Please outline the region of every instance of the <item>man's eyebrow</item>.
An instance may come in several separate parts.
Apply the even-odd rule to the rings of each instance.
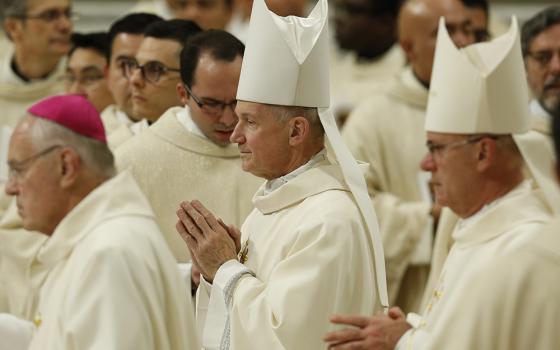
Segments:
[[[93,72],[98,72],[102,71],[98,67],[94,65],[92,65],[84,67],[79,71],[83,73],[90,72],[95,71]]]

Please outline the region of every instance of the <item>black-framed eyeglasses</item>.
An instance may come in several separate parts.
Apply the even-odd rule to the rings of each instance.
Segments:
[[[28,157],[23,160],[19,161],[9,161],[8,164],[9,171],[8,174],[8,180],[14,180],[17,182],[33,164],[36,161],[42,157],[61,147],[66,147],[63,145],[53,145]]]
[[[233,100],[228,102],[200,98],[193,94],[192,90],[185,84],[185,88],[189,94],[193,99],[200,109],[205,113],[215,116],[222,115],[226,107],[230,107],[235,114],[235,107],[236,109],[237,100]]]
[[[458,141],[449,143],[436,143],[429,140],[426,144],[427,149],[428,147],[428,151],[432,157],[436,156],[437,154],[441,154],[444,150],[453,148],[460,147],[476,143],[480,141],[485,138],[497,139],[500,137],[496,135],[482,135],[478,136],[473,136],[473,137]]]
[[[129,79],[131,78],[137,68],[141,73],[143,79],[151,83],[157,83],[161,77],[169,72],[180,72],[180,69],[176,68],[172,68],[168,67],[161,63],[156,61],[149,61],[143,65],[139,65],[135,60],[127,60],[122,62],[121,68],[123,71],[123,75]]]
[[[539,63],[541,67],[544,67],[548,65],[552,60],[555,54],[558,54],[560,60],[560,47],[559,49],[553,50],[547,50],[532,52],[527,52],[527,55]]]
[[[71,21],[79,20],[79,14],[75,12],[70,9],[61,10],[55,9],[50,9],[42,12],[38,14],[26,14],[17,17],[24,20],[35,19],[41,20],[45,22],[51,23],[56,21],[63,17]]]

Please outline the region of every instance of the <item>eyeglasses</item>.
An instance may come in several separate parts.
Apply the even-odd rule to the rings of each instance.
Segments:
[[[495,140],[499,138],[499,136],[491,135],[480,135],[482,136],[477,136],[455,142],[445,144],[441,143],[435,143],[429,140],[426,144],[428,151],[432,157],[442,153],[446,149],[448,149],[465,146],[467,145],[476,143],[480,141],[485,138],[490,138]]]
[[[533,52],[528,52],[527,55],[539,63],[541,67],[544,67],[548,65],[552,60],[555,54],[558,54],[560,60],[560,49],[556,49],[558,50],[549,50]]]
[[[202,101],[200,98],[193,94],[191,89],[186,85],[185,86],[187,91],[201,110],[205,113],[210,115],[217,116],[223,114],[225,108],[230,107],[235,114],[235,107],[236,109],[237,100],[233,100],[229,102],[220,101],[214,100],[210,100]]]
[[[67,73],[64,77],[66,84],[71,85],[77,82],[82,86],[86,87],[90,86],[99,81],[103,79],[104,79],[104,77],[103,73],[99,72],[89,72],[91,73],[86,73],[80,76],[77,76],[73,74]]]
[[[8,180],[13,180],[17,181],[22,178],[25,172],[29,170],[35,161],[46,155],[59,148],[64,147],[63,145],[53,145],[33,155],[32,155],[21,161],[9,161],[8,164],[9,171],[8,174]]]
[[[169,72],[180,72],[180,69],[167,67],[163,64],[156,61],[149,61],[143,65],[139,65],[136,61],[132,60],[122,61],[121,69],[123,70],[123,75],[129,79],[131,78],[137,68],[140,70],[143,79],[151,83],[157,83],[163,75]]]
[[[63,17],[69,20],[74,21],[79,19],[79,15],[75,12],[70,9],[61,10],[55,9],[49,9],[35,15],[26,14],[18,17],[21,19],[36,19],[41,20],[45,22],[51,23],[56,21]]]

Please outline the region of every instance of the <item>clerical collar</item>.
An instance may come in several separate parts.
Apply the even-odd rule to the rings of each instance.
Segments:
[[[537,99],[533,99],[530,104],[529,106],[530,112],[534,115],[544,119],[550,122],[552,118],[550,114],[542,105]]]
[[[51,73],[48,73],[41,77],[37,79],[32,79],[24,75],[19,69],[15,60],[15,56],[13,56],[10,62],[10,66],[14,74],[25,83],[29,83],[35,80],[43,80],[47,78],[48,78]]]
[[[428,90],[429,90],[430,87],[429,82],[424,82],[416,73],[413,68],[411,70],[413,74],[413,75],[420,84]]]
[[[479,211],[467,218],[458,220],[457,229],[461,230],[470,225],[471,225],[477,221],[487,212],[492,208],[500,204],[503,200],[507,198],[512,194],[522,191],[527,191],[531,189],[532,185],[530,180],[525,180],[522,182],[512,190],[506,194],[483,206]]]
[[[124,112],[118,109],[117,109],[115,114],[118,121],[125,125],[131,131],[133,135],[137,135],[148,128],[150,125],[147,119],[143,119],[136,121],[132,119]]]
[[[185,106],[180,112],[176,114],[177,119],[182,126],[189,132],[197,136],[206,140],[210,140],[208,138],[201,130],[192,119],[192,118],[189,112]]]
[[[306,171],[316,166],[317,164],[326,159],[326,149],[323,149],[315,155],[305,164],[299,167],[293,171],[285,175],[275,179],[267,181],[264,190],[264,195],[266,195],[281,187],[283,185],[287,183],[294,178]]]

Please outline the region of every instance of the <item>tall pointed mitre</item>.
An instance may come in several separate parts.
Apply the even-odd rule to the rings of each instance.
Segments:
[[[342,140],[332,114],[328,108],[330,103],[329,88],[329,46],[328,23],[328,0],[320,0],[307,18],[293,16],[281,17],[270,11],[263,0],[254,0],[246,47],[237,94],[237,100],[276,105],[307,107],[317,107],[328,141],[337,160],[340,164],[347,184],[352,192],[368,228],[371,248],[375,258],[375,266],[378,296],[383,306],[388,306],[383,248],[376,215],[368,193],[364,178],[355,160]]]
[[[560,213],[560,194],[552,172],[554,157],[549,140],[543,135],[530,130],[530,115],[528,105],[528,90],[519,36],[517,20],[513,17],[509,32],[489,42],[476,44],[460,49],[455,46],[447,31],[444,20],[440,19],[425,127],[426,131],[438,133],[512,135],[533,177],[544,192],[549,205],[555,213]]]

